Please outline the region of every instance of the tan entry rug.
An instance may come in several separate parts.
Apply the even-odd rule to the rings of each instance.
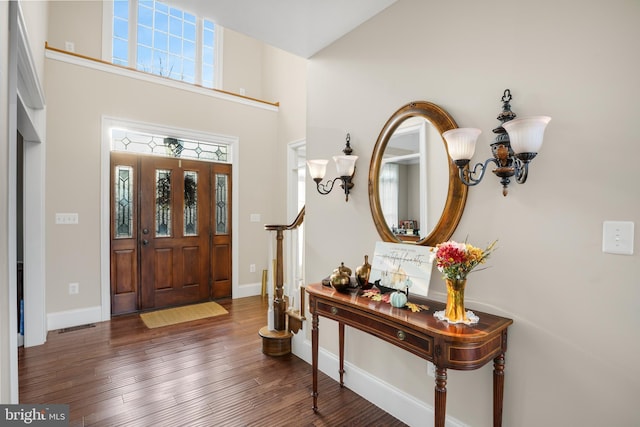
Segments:
[[[226,309],[220,305],[214,302],[207,302],[193,305],[160,310],[141,314],[139,315],[147,327],[151,329],[206,318],[229,313]]]

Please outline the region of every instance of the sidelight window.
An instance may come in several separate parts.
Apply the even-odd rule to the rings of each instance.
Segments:
[[[115,225],[114,223],[115,238],[131,238],[133,234],[133,169],[131,166],[125,166],[119,165],[115,167],[114,197],[116,202],[114,206],[115,211],[114,215]]]

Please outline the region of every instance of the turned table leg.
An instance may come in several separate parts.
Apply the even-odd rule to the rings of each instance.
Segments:
[[[494,359],[493,384],[493,423],[494,427],[501,427],[502,425],[503,397],[504,393],[504,377],[505,359],[504,352]]]
[[[312,329],[311,333],[312,337],[312,390],[313,404],[312,408],[315,413],[318,409],[317,403],[318,391],[318,337],[318,314],[314,311],[312,315]]]
[[[345,327],[343,323],[339,323],[339,369],[340,383],[340,387],[344,387],[343,377],[344,373],[344,337]]]
[[[446,399],[447,392],[446,388],[447,380],[447,369],[436,366],[435,377],[435,402],[434,427],[445,427]]]

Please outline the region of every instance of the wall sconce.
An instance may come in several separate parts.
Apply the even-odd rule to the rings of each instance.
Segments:
[[[510,90],[506,89],[501,99],[503,103],[502,111],[497,118],[502,124],[493,130],[496,136],[491,146],[493,157],[488,159],[483,163],[476,164],[472,170],[465,168],[474,154],[476,142],[481,130],[474,128],[458,128],[444,132],[443,136],[447,143],[449,155],[459,169],[459,176],[462,182],[468,186],[477,185],[483,178],[488,164],[493,163],[498,167],[491,172],[498,176],[503,187],[503,196],[507,195],[510,178],[514,176],[517,183],[522,184],[526,182],[530,162],[537,154],[542,144],[544,131],[551,118],[547,116],[539,116],[525,117],[516,119],[516,114],[511,111],[510,102],[512,98]]]
[[[329,194],[332,190],[336,181],[341,180],[341,186],[344,190],[345,196],[345,201],[348,201],[349,192],[354,186],[352,179],[355,173],[355,164],[358,156],[351,155],[352,151],[350,144],[350,133],[346,134],[346,144],[343,150],[344,155],[332,156],[336,166],[339,177],[322,184],[321,182],[325,175],[328,160],[320,159],[307,161],[309,172],[312,178],[316,183],[318,192],[323,195]]]

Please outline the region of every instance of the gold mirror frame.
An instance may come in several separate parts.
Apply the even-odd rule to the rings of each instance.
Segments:
[[[368,188],[371,211],[375,225],[382,239],[387,242],[408,243],[394,234],[387,223],[382,211],[379,195],[379,174],[382,163],[383,154],[392,135],[404,120],[413,117],[421,117],[427,120],[439,131],[440,135],[447,130],[457,128],[455,121],[445,110],[435,104],[424,101],[415,101],[405,105],[394,113],[384,126],[377,140],[371,159],[368,181]],[[455,230],[462,215],[467,197],[468,187],[462,183],[458,176],[458,168],[449,158],[446,142],[442,139],[449,163],[449,177],[447,197],[441,217],[431,232],[424,238],[414,243],[419,245],[434,246],[449,239]]]

